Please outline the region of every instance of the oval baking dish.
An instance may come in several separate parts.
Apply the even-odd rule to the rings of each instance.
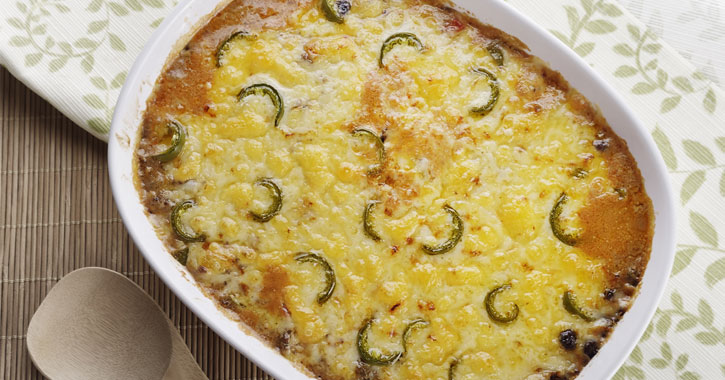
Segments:
[[[279,379],[309,378],[291,362],[257,338],[255,333],[229,318],[198,286],[187,271],[181,268],[170,254],[158,254],[168,251],[145,212],[144,200],[140,198],[134,159],[141,135],[139,131],[154,85],[169,63],[196,32],[220,9],[227,4],[227,0],[205,2],[192,0],[181,5],[170,15],[154,34],[130,71],[116,107],[109,144],[109,170],[114,196],[124,222],[134,240],[152,267],[179,298],[231,345]],[[650,258],[640,284],[639,294],[598,354],[586,366],[576,379],[607,379],[615,372],[635,345],[648,323],[664,290],[674,256],[674,204],[666,169],[649,134],[610,86],[595,74],[589,66],[564,45],[503,2],[459,0],[454,5],[479,20],[517,38],[554,70],[559,71],[568,82],[598,108],[614,132],[625,141],[638,166],[653,206],[655,223]],[[464,223],[454,207],[445,204],[444,211],[449,214],[455,228],[449,240],[439,245],[423,245],[422,250],[433,257],[450,251],[460,241]],[[239,100],[252,95],[267,96],[278,110],[272,124],[277,127],[284,115],[283,99],[274,87],[265,84],[249,86],[239,93]],[[425,46],[413,34],[399,33],[388,37],[380,51],[379,64],[382,69],[388,60],[383,57],[397,45],[408,45],[424,52]],[[493,290],[486,298],[486,310],[493,320],[503,324],[511,322],[518,316],[519,308],[499,312],[494,305],[496,293],[509,291],[510,285],[503,285]],[[203,240],[205,236],[176,225],[182,213],[195,205],[191,200],[178,204],[171,213],[172,227],[181,240],[192,243]],[[550,220],[553,233],[564,245],[575,245],[577,236],[566,233],[557,225],[567,197],[563,192],[551,212]],[[277,184],[271,179],[263,178],[256,184],[278,195],[274,208],[259,214],[249,213],[257,222],[264,223],[273,218],[280,209],[283,196]],[[481,68],[479,73],[491,87],[489,103],[471,110],[483,116],[489,113],[499,93],[497,79],[488,71]],[[575,295],[567,290],[563,297],[563,308],[587,321],[591,316],[577,306]],[[365,233],[373,240],[380,240],[373,225],[367,221],[367,214],[373,212],[375,201],[365,207]],[[180,152],[177,145],[153,157],[162,162],[172,161]],[[382,143],[375,133],[362,129],[354,129],[353,135],[362,139],[377,138],[382,161]],[[184,140],[186,132],[177,121],[168,124],[176,142]],[[364,362],[366,354],[373,365],[385,364],[379,354],[370,354],[363,348],[357,347]],[[324,259],[314,254],[299,255],[299,262],[323,263],[332,271]],[[334,291],[333,281],[328,293],[319,295],[324,303]],[[367,173],[372,176],[381,167],[372,164]],[[334,22],[340,15],[326,13],[327,18]],[[504,59],[495,49],[491,55],[494,59]],[[369,319],[362,331],[371,328]],[[566,337],[560,337],[562,344],[566,348]],[[217,54],[217,60],[228,59]]]

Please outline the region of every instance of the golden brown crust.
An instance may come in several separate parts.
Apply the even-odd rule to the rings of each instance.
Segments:
[[[579,212],[585,231],[579,246],[583,251],[595,257],[605,259],[614,287],[619,288],[626,284],[637,285],[643,274],[650,256],[654,217],[651,201],[644,190],[639,170],[624,141],[612,133],[608,126],[603,126],[601,137],[610,144],[603,154],[607,158],[609,175],[617,192],[604,194],[593,186],[590,192],[588,206]]]
[[[598,130],[597,139],[593,142],[607,162],[608,174],[614,188],[624,193],[612,193],[600,188],[592,187],[587,206],[579,212],[583,225],[584,232],[577,246],[589,255],[606,260],[613,288],[620,288],[626,284],[636,285],[643,274],[650,256],[654,217],[651,202],[645,191],[640,171],[624,140],[615,134],[604,118],[585,97],[571,89],[568,83],[559,72],[543,66],[532,65],[517,86],[517,92],[526,103],[526,108],[536,112],[547,109],[549,104],[567,97],[574,112],[593,123]]]
[[[164,74],[158,79],[152,96],[149,100],[142,124],[139,150],[138,167],[143,189],[148,193],[142,198],[149,214],[169,213],[171,205],[159,191],[169,186],[171,180],[164,175],[159,161],[149,157],[157,151],[156,145],[163,143],[167,131],[166,124],[170,116],[183,111],[193,114],[210,113],[207,84],[211,82],[216,63],[214,57],[218,45],[232,33],[242,30],[252,32],[267,28],[272,29],[282,28],[286,25],[288,16],[295,10],[312,1],[278,0],[263,0],[251,2],[237,0],[230,3],[197,32],[165,69]]]
[[[267,311],[274,315],[282,317],[289,313],[285,307],[283,290],[289,283],[288,275],[282,268],[276,266],[267,268],[264,274],[263,281],[263,288],[261,294],[263,298],[260,303]]]

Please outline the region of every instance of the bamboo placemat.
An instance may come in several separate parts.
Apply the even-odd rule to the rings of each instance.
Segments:
[[[89,266],[105,267],[122,273],[137,283],[151,295],[177,326],[196,359],[210,379],[272,379],[224,342],[197,318],[178,300],[152,271],[132,242],[123,225],[113,202],[107,172],[106,145],[78,127],[9,74],[5,68],[0,67],[0,374],[1,379],[43,379],[32,364],[26,349],[26,330],[31,317],[47,293],[60,278],[78,268]]]

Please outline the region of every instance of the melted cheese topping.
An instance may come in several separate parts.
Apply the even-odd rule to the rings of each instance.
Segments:
[[[610,140],[620,140],[593,118],[577,93],[556,81],[541,62],[502,40],[495,40],[504,52],[505,65],[498,67],[486,48],[493,39],[455,14],[418,1],[355,1],[343,25],[327,21],[315,0],[289,13],[285,27],[251,30],[253,37],[234,40],[202,91],[206,106],[204,112],[192,112],[180,103],[177,111],[147,119],[148,136],[164,134],[164,116],[185,125],[188,134],[181,155],[169,163],[144,166],[160,139],[147,136],[139,150],[142,191],[146,199],[162,197],[169,205],[191,199],[197,203],[182,216],[182,224],[207,236],[206,243],[183,243],[175,238],[168,222],[168,207],[152,216],[171,250],[189,247],[187,267],[208,293],[292,359],[324,379],[446,379],[451,361],[458,360],[455,379],[505,379],[544,378],[550,374],[575,375],[588,359],[581,350],[587,340],[599,345],[619,310],[625,310],[633,293],[611,280],[625,274],[611,266],[610,259],[562,243],[552,233],[548,216],[562,191],[569,196],[561,220],[569,233],[595,234],[582,222],[578,211],[597,206],[595,200],[615,201],[642,193],[641,178],[624,145],[613,144],[629,165],[629,195],[617,187],[623,181],[612,177],[612,161],[592,144],[605,132]],[[413,332],[406,353],[392,366],[369,366],[361,363],[356,344],[358,332],[368,318],[376,318],[369,336],[370,345],[384,353],[402,350],[401,337],[408,322],[421,317],[431,324]],[[442,208],[451,205],[463,219],[463,238],[450,252],[435,256],[424,254],[421,245],[443,243],[450,235],[451,217]],[[314,252],[325,258],[334,269],[337,285],[329,301],[319,305],[315,299],[326,283],[322,266],[295,261],[298,252]],[[243,87],[263,82],[277,88],[286,108],[279,127],[274,126],[275,109],[267,96],[250,96],[239,102],[237,95]],[[513,323],[499,324],[488,316],[483,303],[487,292],[504,283],[512,287],[498,296],[495,306],[505,312],[514,302],[521,311]],[[264,211],[272,201],[268,190],[254,182],[269,177],[282,189],[282,210],[266,224],[254,220],[248,213]],[[423,51],[398,45],[385,58],[385,68],[377,66],[382,42],[396,32],[414,32],[424,45]],[[469,111],[490,99],[489,83],[473,68],[484,68],[497,76],[501,94],[492,112],[482,117]],[[350,134],[354,128],[367,128],[384,137],[385,163],[379,174],[367,173],[378,157],[373,142]],[[562,293],[571,289],[583,307],[602,317],[590,323],[566,311],[562,304]],[[362,217],[366,203],[379,200],[371,215],[380,242],[364,233]],[[559,334],[568,328],[578,333],[578,348],[568,352],[559,344]],[[618,296],[607,301],[601,293],[614,286]],[[214,49],[207,43],[205,61],[214,63]],[[184,77],[195,73],[170,70],[165,76]],[[577,169],[586,169],[586,177],[575,176]],[[646,264],[648,249],[639,260]]]

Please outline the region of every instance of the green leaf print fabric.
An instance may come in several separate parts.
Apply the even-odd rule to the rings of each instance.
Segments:
[[[42,96],[77,124],[99,138],[107,141],[113,110],[125,77],[135,58],[153,31],[176,4],[176,0],[121,0],[117,1],[101,0],[1,0],[0,5],[0,63],[29,87]]]
[[[679,205],[677,256],[667,291],[653,320],[640,342],[614,379],[681,379],[725,379],[725,236],[725,178],[725,93],[712,81],[716,76],[698,69],[662,40],[658,31],[647,28],[615,0],[506,0],[509,4],[528,16],[570,47],[607,81],[613,85],[649,130],[669,170]],[[0,23],[0,63],[80,126],[101,139],[107,140],[113,108],[127,72],[149,36],[176,4],[175,0],[2,0]],[[683,23],[713,22],[725,5],[713,2],[718,7],[691,5],[676,19]],[[644,10],[643,1],[657,5],[657,0],[621,0],[633,9]],[[704,29],[704,41],[721,38],[724,30],[714,33]]]

